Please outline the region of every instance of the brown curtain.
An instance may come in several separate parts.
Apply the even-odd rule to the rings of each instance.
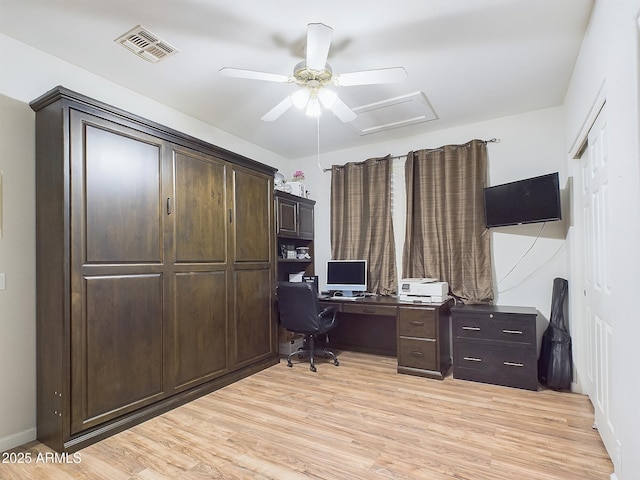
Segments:
[[[483,189],[487,175],[486,142],[478,139],[462,145],[448,145],[437,149],[409,152],[405,167],[407,198],[407,217],[405,242],[403,254],[403,277],[434,277],[447,282],[453,295],[468,303],[491,303],[493,299],[490,241],[490,236],[484,225]]]
[[[397,279],[391,205],[391,179],[392,159],[388,156],[381,158],[372,158],[360,163],[348,163],[343,166],[333,166],[331,182],[331,257],[337,260],[366,259],[368,266],[368,291],[382,295],[395,294],[397,287]]]

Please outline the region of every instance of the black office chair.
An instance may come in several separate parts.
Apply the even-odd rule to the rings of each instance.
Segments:
[[[319,354],[332,359],[337,367],[339,362],[335,354],[326,349],[317,349],[315,344],[318,336],[325,335],[337,325],[336,320],[337,308],[333,307],[322,308],[319,303],[318,298],[311,284],[304,282],[278,282],[277,291],[278,305],[281,325],[290,332],[305,334],[303,347],[290,354],[287,359],[288,366],[292,367],[291,357],[297,354],[299,358],[309,354],[311,371],[316,371],[314,355]]]

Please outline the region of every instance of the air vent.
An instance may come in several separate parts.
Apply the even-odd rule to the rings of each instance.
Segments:
[[[152,63],[156,63],[180,51],[166,42],[143,27],[139,25],[128,32],[116,39],[115,41],[145,60]]]
[[[352,123],[360,130],[361,135],[365,135],[433,120],[438,118],[435,112],[423,92],[417,92],[392,98],[352,109],[357,113],[357,118]]]

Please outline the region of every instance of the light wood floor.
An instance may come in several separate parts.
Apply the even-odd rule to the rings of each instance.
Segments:
[[[284,362],[78,452],[75,464],[36,462],[37,454],[50,451],[38,442],[13,451],[31,454],[32,464],[0,464],[0,479],[125,479],[148,480],[177,479],[374,479],[563,480],[608,480],[613,467],[596,431],[592,430],[593,412],[586,396],[545,390],[533,392],[445,378],[444,382],[395,373],[396,359],[348,352],[340,352],[339,368],[320,359],[317,374],[309,371],[308,364],[296,363],[289,369]]]

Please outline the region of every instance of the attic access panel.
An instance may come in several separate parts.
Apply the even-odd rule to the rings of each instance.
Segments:
[[[366,135],[392,129],[434,120],[438,118],[424,93],[419,91],[354,108],[358,118],[351,122],[355,127],[359,129],[362,135]]]

